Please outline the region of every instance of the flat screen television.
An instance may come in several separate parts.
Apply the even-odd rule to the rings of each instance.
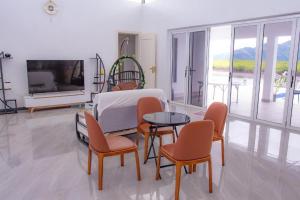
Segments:
[[[84,90],[84,60],[27,60],[27,65],[28,85],[30,94],[39,93],[54,92],[73,91],[77,91]]]

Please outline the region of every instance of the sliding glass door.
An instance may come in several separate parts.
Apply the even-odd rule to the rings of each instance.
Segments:
[[[178,103],[182,103],[182,104],[186,103],[186,97],[187,79],[186,81],[187,76],[188,56],[189,45],[188,40],[188,34],[186,33],[178,33],[172,35],[172,52],[171,50],[172,56],[172,71],[171,76],[172,74],[171,81],[171,100]]]
[[[204,103],[204,87],[206,76],[205,78],[206,56],[206,51],[207,49],[206,44],[206,40],[207,36],[206,31],[198,31],[196,32],[191,32],[189,35],[189,64],[187,73],[188,75],[188,94],[187,103],[191,105],[200,106],[198,107],[203,107]]]
[[[264,24],[263,29],[263,35],[262,60],[260,68],[260,74],[259,95],[257,115],[257,119],[281,124],[285,123],[287,115],[286,110],[289,94],[289,83],[288,85],[290,71],[289,66],[291,55],[291,45],[293,26],[293,21],[283,21],[285,22],[270,23]]]
[[[207,102],[207,107],[212,103],[216,101],[221,102],[227,104],[228,92],[228,82],[229,76],[230,58],[231,36],[231,26],[229,25],[224,26],[212,27],[210,30],[209,58],[208,80],[206,100]]]
[[[291,126],[296,127],[300,127],[300,49],[300,44],[298,41],[298,49],[296,65],[295,72],[294,77],[293,75],[292,96],[293,100],[292,100],[291,125]],[[300,37],[299,33],[298,32],[298,37]]]
[[[292,76],[290,86],[290,112],[290,126],[300,128],[300,20],[298,20],[298,29],[296,32],[295,42],[293,66],[292,73],[291,71]]]
[[[183,104],[188,104],[202,107],[204,104],[204,85],[206,77],[205,74],[207,49],[207,30],[201,31],[180,33],[172,34],[172,72],[171,97],[172,101]]]
[[[230,91],[230,113],[231,113],[247,117],[251,117],[254,105],[253,104],[254,85],[255,75],[255,70],[257,61],[258,27],[257,25],[251,25],[247,26],[238,26],[233,28],[234,32],[233,42],[232,65],[231,72]]]
[[[274,124],[278,124],[283,127],[287,126],[300,128],[300,31],[300,18],[295,18],[273,19],[269,19],[237,24],[231,24],[200,29],[196,31],[183,31],[180,33],[173,33],[172,38],[172,82],[171,99],[175,102],[203,107],[208,107],[211,103],[216,101],[226,103],[229,107],[229,113],[245,118],[262,121]]]

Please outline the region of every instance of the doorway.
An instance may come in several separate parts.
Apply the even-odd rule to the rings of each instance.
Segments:
[[[207,91],[206,100],[206,106],[208,106],[215,101],[221,102],[227,104],[228,94],[228,86],[230,63],[231,36],[231,25],[226,25],[224,26],[211,27],[210,32],[209,56],[208,77]]]
[[[205,105],[205,94],[206,70],[205,68],[207,64],[207,30],[200,30],[195,32],[181,33],[176,33],[172,35],[172,48],[171,52],[172,56],[171,85],[171,100],[177,103],[183,104],[187,104],[202,107]]]
[[[119,33],[118,36],[118,57],[127,56],[137,58],[137,42],[138,36],[137,34],[125,33]],[[134,67],[135,67],[130,60],[124,60],[123,64],[122,65],[122,69],[120,70],[127,71],[135,71]]]
[[[257,115],[257,119],[271,122],[281,124],[285,123],[287,115],[286,110],[287,105],[289,96],[289,87],[288,80],[290,72],[289,65],[291,58],[291,45],[293,26],[293,21],[285,21],[283,22],[267,23],[263,25],[263,30],[262,59],[260,67],[260,71],[257,77],[260,77],[259,92],[258,108]]]
[[[145,84],[144,88],[156,88],[156,38],[155,34],[147,33],[118,33],[118,57],[127,56],[132,57],[138,61],[142,67],[145,80]],[[131,61],[127,59],[122,65],[122,70],[129,71],[134,71],[135,65],[132,65]]]
[[[187,28],[180,30],[172,30],[172,48],[171,52],[172,56],[171,63],[172,72],[171,95],[171,100],[175,102],[202,107],[207,107],[214,101],[222,102],[228,105],[230,114],[241,118],[250,119],[282,127],[287,127],[300,129],[300,49],[300,15],[261,19],[214,26],[206,26]]]
[[[229,103],[230,101],[229,111],[230,113],[246,117],[252,117],[254,108],[253,100],[255,90],[254,86],[256,75],[255,71],[257,63],[258,29],[258,25],[248,25],[244,26],[233,26],[233,46],[231,58],[230,81],[230,88]]]
[[[186,69],[188,65],[188,59],[187,61],[188,53],[188,37],[187,33],[177,33],[172,35],[172,56],[171,89],[171,100],[177,103],[184,104],[186,103],[186,85],[187,71]]]

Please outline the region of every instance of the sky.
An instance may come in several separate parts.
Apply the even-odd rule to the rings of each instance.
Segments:
[[[227,53],[229,54],[230,50],[230,43],[231,39],[226,38],[220,39],[216,38],[212,38],[210,45],[210,51],[213,55],[217,55]],[[246,38],[241,39],[236,39],[235,42],[235,50],[247,47],[255,48],[256,46],[256,38]],[[291,36],[282,36],[278,37],[278,44],[281,44],[291,40]]]
[[[212,27],[210,33],[210,47],[211,51],[209,51],[215,55],[229,53],[230,49],[231,33],[231,28],[233,28],[229,25],[227,25],[225,26]],[[250,47],[252,48],[256,47],[256,38],[251,38],[235,39],[235,49],[241,49],[239,48]],[[278,39],[278,44],[281,44],[291,40],[291,36],[280,36]]]

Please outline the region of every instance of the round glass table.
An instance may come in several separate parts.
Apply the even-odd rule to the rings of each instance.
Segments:
[[[159,127],[171,127],[169,126],[175,127],[177,126],[186,124],[190,122],[190,117],[187,115],[181,113],[171,112],[155,112],[157,113],[145,114],[143,117],[144,120],[152,125]]]
[[[155,158],[157,157],[156,154],[154,146],[154,140],[157,135],[157,132],[159,128],[166,127],[172,127],[177,137],[178,137],[177,126],[184,125],[190,122],[190,117],[187,115],[181,113],[173,112],[155,112],[157,113],[145,114],[143,117],[144,121],[150,124],[151,124],[150,130],[151,134],[150,133],[151,141],[150,147],[148,151],[147,158],[144,163],[145,165],[149,158],[150,159],[155,159],[155,163],[157,164]],[[151,150],[153,153],[153,157],[150,157]],[[162,167],[166,167],[171,165],[166,165],[164,166],[159,166]]]

